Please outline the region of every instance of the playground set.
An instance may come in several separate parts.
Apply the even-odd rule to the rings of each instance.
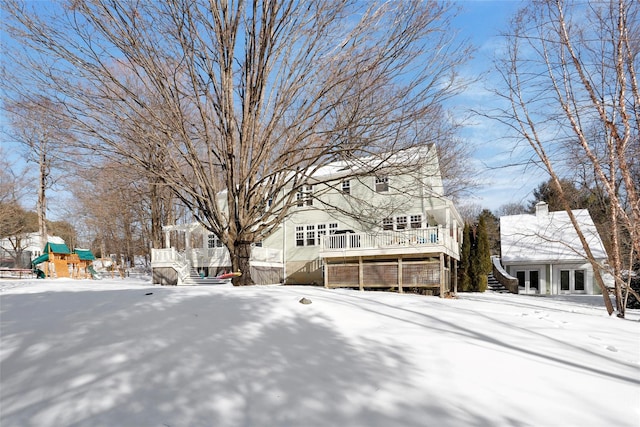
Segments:
[[[43,254],[31,261],[38,279],[47,277],[56,278],[68,277],[76,279],[83,279],[88,278],[99,279],[100,277],[94,268],[91,262],[96,258],[90,250],[74,248],[73,252],[64,244],[47,242],[43,250]]]

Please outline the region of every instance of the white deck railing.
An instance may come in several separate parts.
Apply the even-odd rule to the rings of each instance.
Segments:
[[[449,235],[448,229],[441,227],[429,227],[421,229],[410,229],[403,231],[384,231],[376,233],[352,233],[328,235],[322,239],[322,251],[326,253],[334,251],[338,252],[353,251],[371,249],[386,249],[402,247],[425,248],[439,246],[443,246],[454,253],[458,253],[457,244]]]
[[[181,268],[186,265],[186,272],[190,267],[227,266],[231,265],[229,253],[226,248],[195,248],[187,250],[185,253],[178,252],[175,248],[168,248],[166,249],[152,249],[151,254],[151,258],[152,264],[178,264]],[[282,251],[278,249],[259,247],[253,247],[251,253],[250,261],[274,263],[282,263]]]

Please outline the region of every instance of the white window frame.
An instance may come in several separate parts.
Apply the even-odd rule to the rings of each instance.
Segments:
[[[297,247],[304,247],[305,245],[305,241],[304,226],[296,226],[295,238],[295,242]]]
[[[374,187],[375,191],[379,193],[382,192],[388,192],[389,190],[389,178],[388,176],[384,176],[378,177],[376,175],[374,183]]]
[[[350,180],[343,180],[342,183],[342,187],[341,189],[343,194],[349,194],[351,193],[351,189]]]
[[[400,215],[395,218],[395,226],[396,230],[400,231],[402,230],[406,230],[408,226],[407,217],[406,215]]]
[[[316,244],[316,236],[315,225],[307,225],[306,227],[305,240],[305,246],[315,246]]]
[[[297,225],[295,229],[295,246],[300,247],[308,247],[321,245],[321,239],[328,234],[333,234],[334,231],[338,229],[338,223],[323,223],[319,224],[311,224]]]
[[[325,236],[327,235],[327,224],[318,224],[316,228],[317,228],[317,245],[321,245],[321,239]]]
[[[412,229],[419,229],[423,228],[422,218],[423,219],[422,214],[407,214],[403,215],[399,215],[388,217],[382,219],[382,231],[402,231]]]
[[[296,195],[297,205],[298,207],[309,206],[313,206],[313,185],[304,185],[298,192]]]
[[[219,238],[214,234],[209,232],[207,242],[207,247],[208,249],[219,248],[223,247],[223,245]]]
[[[586,293],[587,289],[587,283],[588,277],[587,270],[582,268],[560,268],[558,276],[558,290],[560,294],[572,293]],[[565,272],[568,274],[568,289],[562,289],[562,273]],[[576,281],[578,271],[582,276],[582,289],[576,289]]]

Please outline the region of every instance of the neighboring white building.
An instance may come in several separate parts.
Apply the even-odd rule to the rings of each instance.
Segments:
[[[435,146],[431,146],[401,152],[386,159],[385,165],[374,174],[363,176],[357,172],[366,160],[355,162],[336,162],[321,168],[309,179],[308,184],[296,194],[297,206],[293,207],[284,222],[254,250],[251,265],[276,268],[275,257],[280,261],[280,280],[288,284],[315,284],[329,287],[390,288],[415,287],[432,288],[441,295],[454,288],[462,233],[462,219],[451,201],[445,197]],[[202,227],[196,224],[165,227],[167,249],[152,250],[152,268],[168,267],[172,258],[182,256],[193,268],[208,267],[207,274],[212,275],[230,265],[229,255],[213,235],[208,236]],[[169,246],[169,234],[174,232],[203,233],[202,248],[189,248],[183,256]],[[159,263],[161,257],[167,261]],[[180,267],[184,273],[188,268]]]
[[[16,258],[21,258],[19,264],[23,264],[19,267],[27,268],[31,267],[30,262],[42,254],[42,251],[47,242],[42,240],[39,232],[32,232],[23,234],[19,236],[14,236],[0,239],[0,256],[3,266],[12,267],[16,267]],[[63,239],[57,236],[48,236],[48,242],[55,243],[65,243]]]
[[[501,253],[501,262],[507,272],[518,279],[521,293],[532,294],[560,294],[564,293],[593,294],[601,292],[595,283],[592,266],[587,260],[582,245],[566,211],[549,212],[547,203],[541,202],[536,205],[536,213],[500,217]],[[591,217],[586,209],[572,210],[594,256],[601,265],[607,261],[607,255],[600,237]]]

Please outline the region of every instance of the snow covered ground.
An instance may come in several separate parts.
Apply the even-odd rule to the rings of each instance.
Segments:
[[[0,280],[0,426],[362,426],[640,426],[640,313],[632,310],[625,320],[607,316],[599,297],[548,298],[518,295],[462,294],[459,299],[442,299],[415,295],[302,287],[269,286],[242,288],[229,286],[161,287],[133,278],[96,281],[52,280]],[[313,301],[309,305],[298,303],[303,296]]]

